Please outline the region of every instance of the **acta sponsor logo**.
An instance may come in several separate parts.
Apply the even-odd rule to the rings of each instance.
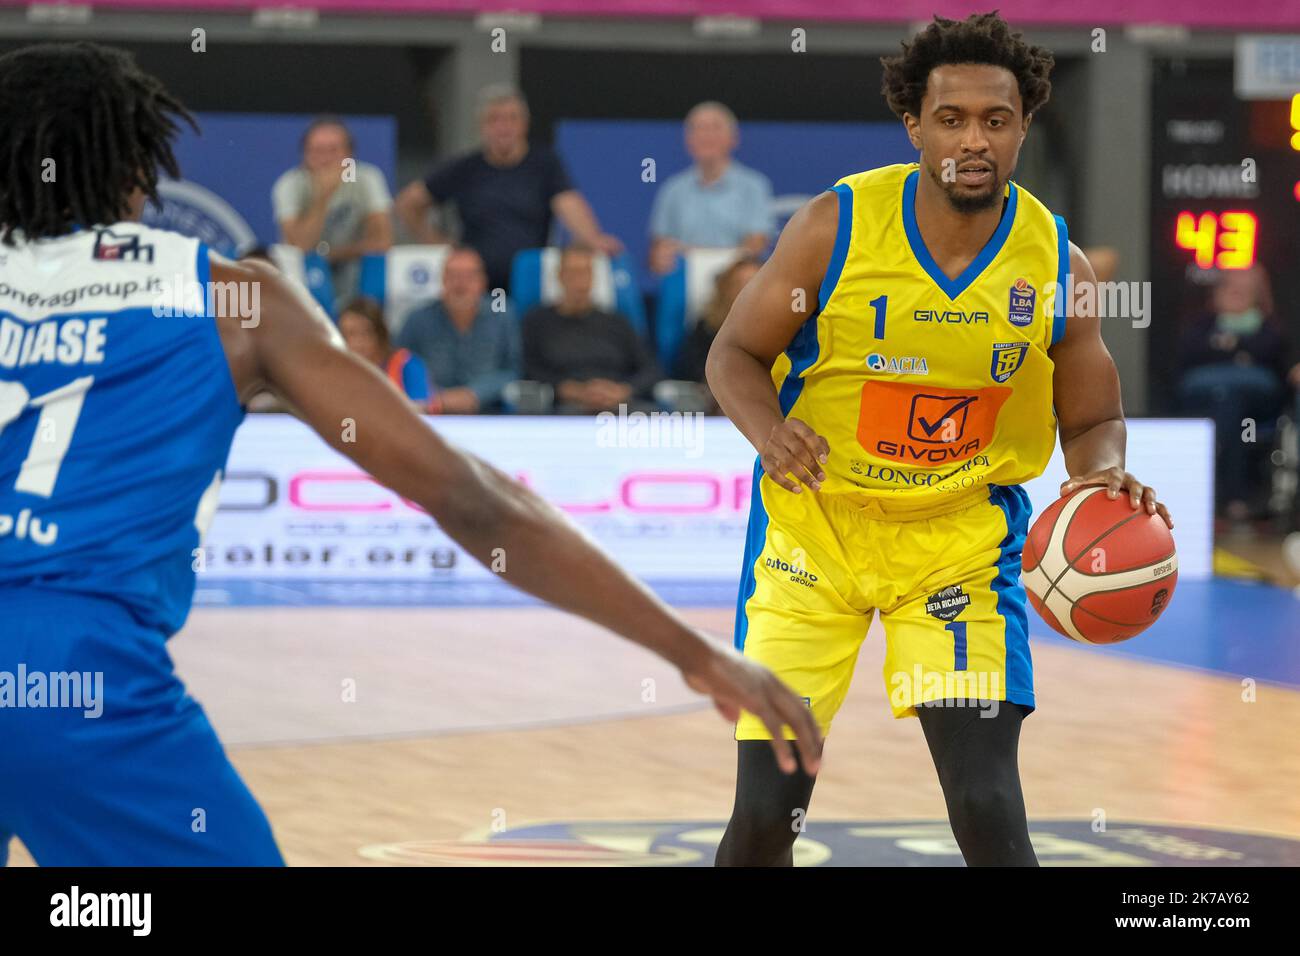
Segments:
[[[866,364],[869,370],[878,373],[928,375],[928,363],[926,358],[922,356],[887,356],[880,353],[872,353],[866,357]]]

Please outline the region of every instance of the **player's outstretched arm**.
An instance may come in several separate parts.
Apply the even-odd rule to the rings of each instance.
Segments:
[[[1127,492],[1134,508],[1144,507],[1149,514],[1160,514],[1170,528],[1174,525],[1165,506],[1157,501],[1156,493],[1125,470],[1126,430],[1118,372],[1100,334],[1100,316],[1082,313],[1072,302],[1068,308],[1065,336],[1049,351],[1055,365],[1053,387],[1060,442],[1070,478],[1060,488],[1062,496],[1086,485],[1106,485],[1111,499]],[[1097,283],[1095,272],[1082,251],[1070,243],[1070,269],[1075,278],[1076,300],[1088,285]]]
[[[799,494],[802,483],[817,491],[825,477],[822,467],[831,451],[826,441],[800,420],[784,417],[771,376],[771,367],[817,307],[820,286],[830,260],[838,223],[838,196],[827,191],[804,205],[787,223],[773,253],[738,296],[711,346],[706,371],[709,386],[721,407],[758,452],[765,471],[778,485]]]
[[[388,487],[425,508],[447,533],[479,561],[490,566],[495,557],[505,556],[504,578],[516,587],[601,625],[657,653],[679,668],[691,689],[710,695],[723,715],[734,721],[742,708],[760,717],[778,739],[784,724],[794,729],[805,771],[816,773],[822,742],[810,712],[774,675],[729,649],[720,647],[686,624],[645,587],[617,566],[557,509],[492,466],[445,443],[377,370],[345,349],[332,323],[304,293],[261,262],[233,264],[214,257],[213,282],[257,282],[260,307],[256,327],[243,328],[238,318],[219,317],[223,340],[241,398],[264,386],[279,392],[332,447],[344,454]],[[787,742],[773,742],[783,769],[793,771],[796,763]]]

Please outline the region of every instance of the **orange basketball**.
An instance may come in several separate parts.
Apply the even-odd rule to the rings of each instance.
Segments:
[[[1111,644],[1130,639],[1150,626],[1170,602],[1177,579],[1177,556],[1172,536],[1162,517],[1132,507],[1127,493],[1111,500],[1104,486],[1089,486],[1062,497],[1042,513],[1029,530],[1022,554],[1023,582],[1033,607],[1052,628],[1069,638],[1088,644]]]

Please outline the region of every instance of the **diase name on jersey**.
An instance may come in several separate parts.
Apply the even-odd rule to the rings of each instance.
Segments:
[[[60,321],[52,319],[27,326],[9,318],[0,318],[0,367],[11,369],[44,363],[55,363],[66,366],[85,364],[101,364],[105,359],[107,317],[89,318],[70,318]]]

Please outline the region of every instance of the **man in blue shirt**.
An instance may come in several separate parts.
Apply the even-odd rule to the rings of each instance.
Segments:
[[[412,312],[395,337],[397,347],[408,349],[423,360],[439,390],[434,399],[444,414],[468,414],[499,410],[502,393],[506,384],[521,377],[522,354],[519,322],[501,292],[487,296],[487,275],[482,258],[471,248],[458,248],[448,256],[444,266],[441,299]]]
[[[411,183],[401,191],[394,206],[399,217],[416,242],[445,243],[445,235],[430,224],[429,214],[436,204],[454,203],[462,228],[461,241],[479,252],[486,265],[490,289],[508,288],[512,258],[521,250],[547,246],[553,214],[560,220],[578,242],[612,256],[623,250],[620,240],[603,232],[587,200],[570,182],[558,155],[548,147],[528,143],[529,111],[519,91],[502,84],[485,88],[479,95],[480,148],[449,160],[424,179]]]
[[[746,254],[761,255],[766,250],[775,227],[771,210],[772,190],[768,177],[731,159],[738,142],[738,124],[732,111],[719,102],[707,101],[692,108],[685,121],[685,143],[694,165],[666,180],[656,194],[650,220],[651,239],[650,264],[653,271],[662,274],[673,270],[678,255],[691,247],[735,247]]]

